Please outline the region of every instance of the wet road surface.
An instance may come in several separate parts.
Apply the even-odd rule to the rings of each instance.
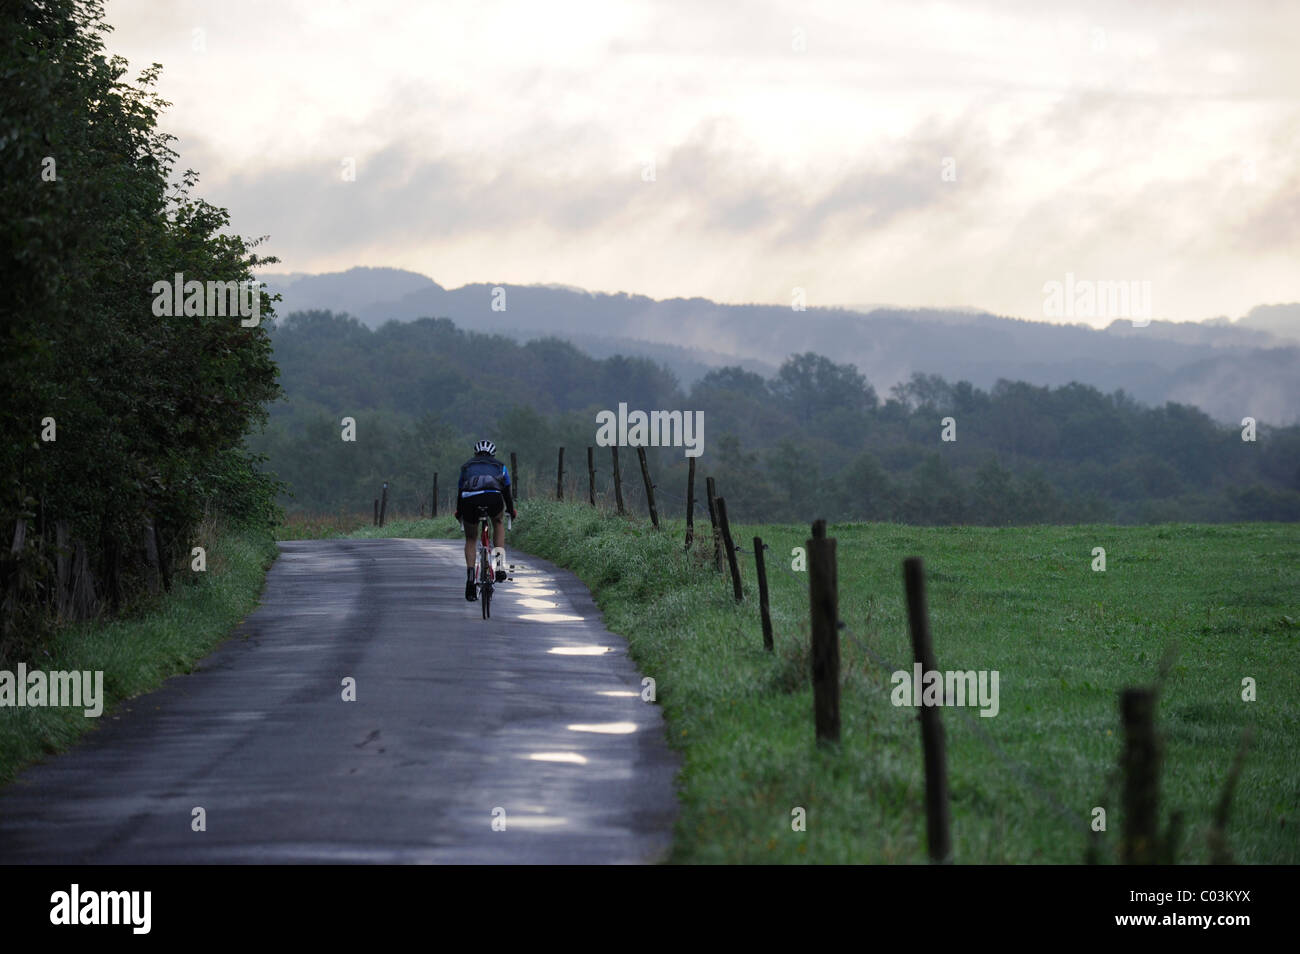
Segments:
[[[661,709],[642,700],[642,677],[627,657],[624,640],[607,632],[588,590],[571,574],[530,556],[512,553],[513,579],[496,587],[492,620],[482,621],[478,604],[464,601],[463,545],[452,540],[344,540],[284,541],[257,610],[195,670],[117,708],[73,749],[28,769],[0,793],[0,863],[637,863],[661,860],[670,846],[677,761],[665,743]],[[203,808],[206,831],[193,831],[194,809]],[[346,678],[355,679],[355,701],[343,701]]]

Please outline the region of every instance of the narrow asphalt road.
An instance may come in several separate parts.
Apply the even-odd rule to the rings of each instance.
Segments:
[[[125,703],[69,752],[30,768],[0,794],[0,863],[631,863],[659,861],[668,851],[675,813],[675,757],[667,747],[660,708],[641,699],[642,678],[626,655],[625,641],[607,631],[588,591],[573,575],[541,560],[515,552],[513,579],[497,587],[492,620],[482,621],[478,604],[465,601],[462,545],[451,541],[388,539],[287,541],[269,574],[261,606],[194,673],[170,678],[159,690]],[[343,701],[346,677],[355,678],[355,701]],[[204,809],[206,831],[193,831],[196,807]]]

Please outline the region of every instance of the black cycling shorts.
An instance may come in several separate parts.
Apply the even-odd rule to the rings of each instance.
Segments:
[[[503,494],[495,490],[461,498],[461,514],[466,521],[476,525],[478,520],[485,515],[496,521],[503,514],[504,500]]]

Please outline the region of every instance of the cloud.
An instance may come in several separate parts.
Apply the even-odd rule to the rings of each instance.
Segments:
[[[969,305],[1041,318],[1042,283],[1065,276],[1152,280],[1157,316],[1185,319],[1243,312],[1258,301],[1299,298],[1300,182],[1293,160],[1300,138],[1300,66],[1291,49],[1300,8],[1256,1],[1231,5],[999,2],[882,4],[773,2],[741,9],[729,0],[661,3],[485,3],[453,7],[394,1],[372,9],[340,3],[205,0],[161,14],[145,0],[111,0],[109,44],[139,64],[163,60],[162,94],[176,104],[162,124],[180,136],[181,165],[200,169],[204,196],[226,207],[243,234],[271,234],[270,249],[293,271],[318,271],[358,264],[412,267],[450,285],[493,279],[787,304],[792,286],[806,287],[812,304],[883,300],[905,305]],[[341,180],[341,161],[356,159],[356,182]],[[191,49],[194,28],[206,30],[206,52]],[[948,157],[955,161],[956,182],[940,177]]]

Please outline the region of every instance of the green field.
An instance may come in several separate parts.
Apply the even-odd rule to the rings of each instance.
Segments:
[[[1185,815],[1179,861],[1206,863],[1208,824],[1244,729],[1253,726],[1254,740],[1236,791],[1227,837],[1237,862],[1294,863],[1300,860],[1300,692],[1300,527],[1288,525],[978,528],[836,525],[842,632],[842,743],[828,752],[814,745],[808,653],[807,576],[790,570],[791,548],[804,544],[808,530],[790,526],[734,527],[735,540],[748,552],[757,533],[767,544],[777,651],[762,651],[753,556],[741,554],[746,600],[734,605],[729,581],[712,570],[707,521],[701,546],[686,556],[680,521],[655,532],[644,522],[601,516],[582,505],[527,501],[508,543],[574,569],[593,589],[610,628],[626,636],[641,671],[655,679],[673,744],[683,754],[682,808],[672,860],[680,862],[925,862],[922,751],[915,710],[891,705],[889,674],[870,659],[865,647],[902,669],[912,665],[900,565],[905,556],[925,559],[938,668],[1000,672],[1000,712],[993,719],[944,708],[955,860],[959,863],[1077,863],[1084,859],[1093,806],[1108,806],[1108,831],[1098,836],[1102,862],[1116,861],[1122,822],[1113,770],[1120,751],[1118,691],[1156,680],[1161,659],[1171,647],[1179,653],[1163,684],[1156,720],[1166,749],[1160,809]],[[361,531],[366,535],[444,535],[450,521],[420,521]],[[1106,548],[1106,571],[1092,571],[1093,547]],[[1257,702],[1242,701],[1242,679],[1257,682]],[[806,809],[807,831],[792,832],[793,809]]]

